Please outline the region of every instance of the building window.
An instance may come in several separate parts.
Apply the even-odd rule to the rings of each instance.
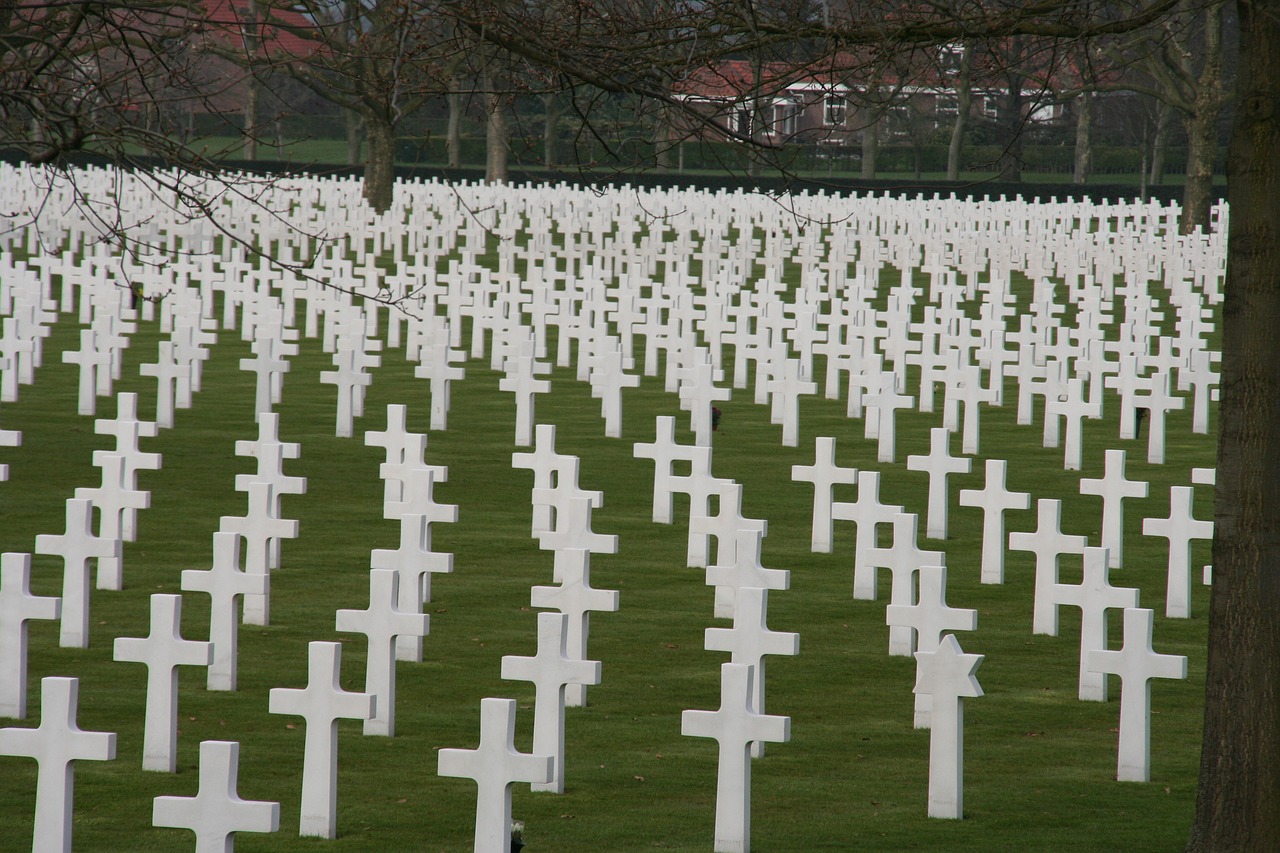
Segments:
[[[773,106],[773,112],[771,126],[771,133],[785,137],[789,137],[794,135],[797,129],[797,118],[801,110],[799,104],[791,100],[777,101]]]
[[[824,107],[824,124],[828,126],[840,126],[844,124],[846,119],[847,105],[847,101],[843,96],[835,95],[829,95],[825,98]]]
[[[994,119],[998,117],[1000,112],[999,105],[999,98],[987,96],[983,98],[982,105],[982,112],[985,117]]]
[[[749,107],[737,107],[734,113],[734,132],[740,136],[747,137],[751,135],[751,111]]]
[[[936,97],[935,106],[936,114],[940,116],[955,116],[958,112],[958,98],[953,94],[940,94]]]

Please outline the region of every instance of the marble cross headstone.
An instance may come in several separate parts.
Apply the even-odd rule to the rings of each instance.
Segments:
[[[375,712],[376,697],[370,694],[344,691],[340,685],[341,643],[313,641],[308,644],[308,681],[305,689],[272,688],[269,693],[269,713],[297,715],[304,718],[306,731],[303,755],[303,773],[299,835],[333,839],[336,834],[338,719],[369,720]]]
[[[799,633],[770,630],[767,626],[767,612],[768,590],[749,587],[738,589],[732,628],[706,628],[704,634],[704,649],[731,653],[730,662],[754,667],[752,705],[758,713],[765,713],[765,655],[796,656],[799,652]],[[763,742],[754,742],[751,753],[756,757],[763,756]]]
[[[696,454],[709,452],[708,448],[677,444],[674,437],[675,419],[670,416],[659,416],[656,421],[656,435],[653,443],[637,443],[633,445],[633,457],[652,459],[655,465],[652,520],[656,523],[671,524],[673,519],[672,508],[674,465],[677,461],[692,462]]]
[[[945,566],[921,566],[918,571],[918,601],[910,605],[889,604],[886,608],[886,625],[904,627],[913,632],[915,651],[930,652],[937,650],[945,632],[976,630],[978,613],[976,609],[954,608],[946,604],[946,583],[947,575]],[[929,728],[931,719],[931,709],[927,693],[917,693],[915,703],[914,728]]]
[[[950,433],[946,428],[939,427],[931,429],[930,452],[926,455],[908,455],[907,468],[913,471],[924,471],[928,476],[926,535],[934,539],[946,539],[948,531],[948,513],[950,497],[948,478],[950,474],[967,473],[971,470],[971,460],[966,457],[952,457],[949,450]]]
[[[1100,479],[1086,478],[1080,479],[1079,494],[1100,496],[1103,502],[1102,515],[1101,546],[1108,549],[1110,568],[1119,568],[1122,564],[1124,523],[1123,502],[1126,498],[1147,498],[1149,484],[1144,481],[1129,480],[1125,476],[1125,465],[1126,451],[1119,449],[1107,449],[1105,455],[1104,476]]]
[[[0,728],[0,755],[34,758],[38,765],[32,850],[44,853],[70,853],[72,846],[74,775],[73,762],[79,760],[113,760],[116,752],[116,733],[84,731],[76,723],[79,680],[75,678],[46,677],[41,680],[41,722],[37,728]]]
[[[713,614],[718,618],[735,618],[737,591],[747,587],[778,590],[787,590],[790,584],[790,570],[765,568],[761,563],[761,548],[764,535],[761,530],[740,529],[736,537],[732,562],[718,562],[706,570],[706,584],[716,588]]]
[[[232,835],[237,832],[271,833],[279,830],[279,803],[271,801],[250,801],[241,799],[237,792],[239,748],[239,742],[206,740],[200,743],[199,788],[196,797],[159,796],[153,800],[152,825],[158,827],[189,829],[196,833],[196,853],[231,853],[233,846]]]
[[[713,850],[717,853],[748,853],[750,845],[751,760],[748,747],[755,742],[785,742],[790,740],[790,717],[760,714],[752,705],[754,669],[745,664],[723,663],[721,667],[721,705],[717,711],[685,710],[682,714],[681,735],[716,739],[719,745],[714,839]]]
[[[514,393],[516,406],[515,441],[516,446],[528,446],[532,444],[532,435],[535,416],[535,396],[540,393],[548,393],[551,389],[551,381],[541,380],[536,376],[549,372],[549,367],[537,362],[530,356],[520,356],[508,361],[506,374],[499,382],[499,389]]]
[[[1107,701],[1107,681],[1105,676],[1091,669],[1088,662],[1091,651],[1107,649],[1108,620],[1106,611],[1110,609],[1137,608],[1139,601],[1139,589],[1112,587],[1109,581],[1109,566],[1105,548],[1087,547],[1083,554],[1083,581],[1077,585],[1055,583],[1050,594],[1055,605],[1065,604],[1079,607],[1081,611],[1080,656],[1078,694],[1081,701]]]
[[[1056,636],[1058,632],[1059,610],[1053,592],[1059,581],[1059,559],[1062,554],[1083,554],[1088,544],[1087,536],[1064,534],[1060,529],[1062,501],[1056,499],[1038,499],[1037,504],[1038,527],[1035,532],[1013,532],[1008,535],[1009,549],[1031,551],[1035,556],[1035,570],[1032,633]]]
[[[985,584],[1002,584],[1004,580],[1005,528],[1004,517],[1007,510],[1027,510],[1030,505],[1030,493],[1009,491],[1006,486],[1007,461],[1002,459],[987,459],[985,465],[985,484],[982,490],[966,489],[959,491],[959,505],[983,509],[983,519],[980,581]]]
[[[61,603],[60,647],[87,648],[89,635],[90,581],[90,560],[121,559],[122,541],[118,538],[102,538],[93,533],[91,500],[73,498],[66,501],[66,529],[62,535],[40,534],[36,536],[34,550],[36,554],[61,556],[64,564]]]
[[[1169,544],[1167,580],[1166,616],[1170,618],[1189,618],[1191,614],[1191,579],[1190,564],[1192,539],[1212,539],[1215,522],[1195,518],[1192,511],[1194,488],[1189,486],[1172,486],[1170,493],[1170,512],[1167,518],[1146,518],[1143,522],[1143,533],[1148,536],[1166,538]]]
[[[252,574],[240,570],[240,536],[227,532],[214,532],[213,536],[213,557],[211,570],[182,570],[180,588],[185,591],[207,592],[210,596],[210,641],[213,651],[206,678],[206,689],[213,691],[235,691],[237,681],[238,627],[237,601],[248,595],[265,594],[268,582],[267,574]]]
[[[248,504],[245,516],[220,516],[219,532],[232,533],[242,537],[244,544],[244,569],[246,573],[267,576],[269,572],[272,540],[279,538],[297,538],[300,524],[297,520],[279,518],[274,513],[274,501],[271,484],[251,481],[248,485]],[[270,599],[269,582],[261,596],[256,593],[245,594],[243,601],[243,619],[246,624],[265,626],[269,624]]]
[[[809,466],[793,465],[791,469],[792,481],[807,482],[814,484],[814,496],[811,541],[811,550],[818,553],[830,553],[832,549],[833,531],[832,506],[834,502],[834,487],[838,484],[857,484],[858,472],[857,468],[842,468],[835,464],[835,437],[816,437],[815,463]]]
[[[873,601],[876,597],[876,573],[867,556],[878,544],[880,526],[892,524],[896,515],[904,509],[900,506],[882,504],[879,499],[880,472],[861,470],[858,476],[858,499],[854,502],[834,502],[832,508],[832,519],[856,522],[854,557],[853,598]]]
[[[481,730],[479,747],[475,750],[447,748],[438,751],[438,773],[442,776],[475,779],[478,789],[474,844],[474,853],[511,853],[511,788],[514,783],[547,783],[552,779],[553,756],[518,753],[514,746],[516,702],[510,699],[486,698],[481,700]]]
[[[150,493],[132,488],[125,480],[125,464],[123,455],[107,452],[101,456],[99,466],[102,472],[102,483],[98,488],[80,487],[75,489],[75,499],[89,499],[98,514],[98,536],[103,539],[125,541],[124,514],[131,509],[144,509],[150,506]],[[97,556],[97,588],[107,590],[121,590],[123,586],[121,554],[114,554],[110,556]]]
[[[29,590],[31,555],[23,553],[4,553],[0,558],[0,716],[22,719],[26,716],[28,643],[28,622],[33,619],[54,620],[60,619],[60,598],[31,595]]]
[[[212,662],[213,650],[211,642],[182,639],[180,633],[181,595],[153,594],[150,600],[150,634],[145,638],[115,638],[113,660],[144,663],[148,669],[144,721],[143,770],[172,773],[176,771],[178,682],[177,669],[179,665],[207,666]]]
[[[567,617],[565,654],[574,660],[586,660],[591,612],[616,612],[619,608],[619,591],[596,588],[590,585],[590,552],[584,549],[564,549],[556,552],[554,559],[554,576],[559,586],[535,586],[531,588],[531,607],[557,609]],[[570,683],[565,688],[566,706],[583,708],[586,704],[586,683]]]
[[[1096,649],[1089,652],[1087,663],[1090,670],[1100,673],[1118,675],[1121,680],[1121,698],[1117,776],[1118,781],[1146,782],[1150,780],[1150,682],[1152,678],[1187,679],[1187,658],[1181,655],[1157,654],[1152,648],[1153,610],[1129,606],[1124,611],[1124,638],[1121,650]]]
[[[567,640],[569,618],[565,613],[538,613],[537,628],[537,651],[534,657],[503,656],[501,660],[501,679],[531,681],[535,687],[533,738],[533,752],[537,755],[548,755],[552,757],[551,779],[547,782],[532,782],[533,791],[564,792],[565,761],[564,727],[565,717],[565,687],[570,684],[592,685],[600,682],[601,664],[568,653]]]
[[[394,570],[374,569],[369,572],[369,606],[362,610],[341,609],[336,612],[336,631],[366,634],[367,641],[365,692],[377,698],[373,715],[365,721],[363,729],[365,735],[394,736],[396,638],[403,635],[424,635],[428,633],[429,616],[420,612],[420,604],[410,611],[399,608],[398,575]]]
[[[891,574],[890,605],[911,606],[916,602],[916,575],[921,566],[945,566],[945,552],[921,550],[917,544],[918,534],[918,517],[913,513],[899,513],[894,517],[893,526],[892,545],[887,548],[877,547],[870,549],[867,560],[873,571],[880,568],[887,568]],[[907,626],[889,625],[889,655],[894,656],[911,656],[915,650],[915,634]]]
[[[960,820],[963,816],[963,699],[983,696],[983,691],[974,674],[985,656],[963,653],[953,634],[942,637],[936,652],[916,652],[917,674],[914,692],[932,697],[928,799],[928,817]]]
[[[451,573],[453,569],[453,554],[433,552],[431,544],[431,518],[422,513],[407,513],[400,516],[400,541],[398,549],[375,549],[371,551],[371,568],[392,570],[398,573],[399,609],[409,612],[418,610],[421,605],[431,601],[431,574],[436,573]],[[422,662],[422,636],[410,634],[397,637],[396,654],[398,661]]]

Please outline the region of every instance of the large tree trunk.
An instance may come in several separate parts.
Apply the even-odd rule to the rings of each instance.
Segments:
[[[1021,81],[1010,74],[1010,90],[1005,100],[1007,108],[999,119],[1003,138],[1002,151],[998,166],[999,170],[999,180],[1007,182],[1020,183],[1022,179],[1023,157],[1023,136],[1024,124],[1023,119],[1024,99],[1020,89]]]
[[[506,118],[506,111],[509,98],[506,94],[495,91],[491,78],[486,83],[486,111],[487,115],[486,134],[486,183],[506,183],[508,179],[509,128]]]
[[[558,93],[549,93],[543,96],[545,110],[544,125],[544,167],[553,168],[559,165],[558,154],[558,133],[559,121],[564,112],[564,108],[562,104]]]
[[[344,118],[347,149],[347,165],[354,166],[361,164],[361,148],[363,140],[363,127],[364,123],[361,116],[353,110],[342,108]]]
[[[1222,3],[1215,3],[1204,10],[1203,51],[1204,58],[1196,89],[1194,105],[1187,122],[1188,146],[1186,179],[1180,228],[1182,234],[1190,233],[1198,227],[1207,229],[1213,201],[1213,180],[1217,149],[1217,121],[1223,105],[1222,30]]]
[[[243,158],[248,161],[256,161],[258,145],[257,126],[261,86],[256,65],[259,56],[257,30],[258,13],[256,0],[247,0],[244,13],[246,26],[242,29],[248,62],[248,72],[246,76],[246,92],[243,113],[244,131]]]
[[[1157,186],[1162,185],[1164,180],[1168,131],[1173,119],[1174,107],[1170,104],[1163,100],[1158,102],[1158,108],[1155,132],[1152,142],[1152,155],[1150,171],[1150,184]]]
[[[389,122],[370,117],[367,118],[368,150],[365,166],[363,195],[370,206],[380,213],[384,213],[392,206],[394,187],[394,155],[395,133],[394,128]]]
[[[870,120],[861,133],[861,179],[870,180],[876,178],[879,143],[879,135],[878,131],[879,115],[874,113],[867,113],[863,117]]]
[[[655,113],[654,136],[655,164],[658,171],[663,172],[671,171],[676,166],[674,157],[675,135],[672,130],[669,108],[664,104],[658,103]]]
[[[1280,323],[1280,109],[1280,4],[1277,0],[1239,1],[1241,47],[1235,115],[1227,168],[1230,209],[1229,255],[1223,312],[1220,419],[1204,729],[1195,820],[1187,850],[1192,852],[1280,850],[1280,360],[1276,330]]]
[[[1092,145],[1091,134],[1093,118],[1094,94],[1086,91],[1081,93],[1077,99],[1077,116],[1074,152],[1073,184],[1085,184],[1088,178],[1091,166]]]
[[[972,108],[971,72],[973,46],[967,42],[963,48],[955,85],[957,111],[948,149],[947,181],[958,181],[960,174],[960,162],[964,138]]]
[[[446,137],[447,164],[449,168],[459,168],[461,164],[461,126],[463,110],[463,99],[461,89],[461,80],[455,76],[451,81],[447,97],[448,115]]]

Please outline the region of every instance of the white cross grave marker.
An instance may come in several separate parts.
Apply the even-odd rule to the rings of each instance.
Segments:
[[[1167,518],[1146,518],[1143,522],[1143,533],[1149,536],[1166,538],[1169,543],[1169,552],[1167,576],[1166,618],[1189,618],[1191,613],[1191,582],[1190,564],[1192,539],[1213,539],[1214,522],[1195,518],[1192,509],[1195,488],[1188,486],[1172,486],[1170,492],[1170,512]]]
[[[1089,653],[1087,664],[1091,671],[1117,675],[1121,678],[1121,699],[1117,772],[1117,781],[1150,782],[1150,731],[1151,715],[1150,682],[1152,678],[1187,679],[1187,657],[1180,655],[1158,654],[1152,648],[1153,610],[1129,606],[1124,612],[1124,636],[1122,650],[1095,649]]]
[[[985,584],[1002,584],[1004,580],[1005,530],[1004,516],[1007,510],[1027,510],[1030,505],[1030,493],[1009,491],[1006,486],[1007,461],[1002,459],[987,459],[985,465],[985,484],[982,490],[966,489],[959,491],[959,505],[980,508],[983,512],[983,524],[980,581]]]
[[[90,500],[73,498],[66,501],[66,521],[64,534],[40,534],[36,536],[34,550],[36,554],[61,556],[63,560],[63,579],[61,597],[61,621],[59,645],[63,647],[87,648],[89,635],[90,577],[90,560],[121,559],[122,541],[118,538],[105,538],[94,535],[92,527],[92,504]]]
[[[369,720],[375,713],[376,697],[370,694],[344,691],[340,685],[341,643],[313,641],[308,644],[308,681],[305,689],[272,688],[269,693],[269,713],[302,716],[305,721],[305,735],[299,835],[332,839],[336,837],[338,719]]]
[[[1122,564],[1123,537],[1124,527],[1123,500],[1127,498],[1145,498],[1148,494],[1149,482],[1129,480],[1124,475],[1126,451],[1119,449],[1107,449],[1105,455],[1104,475],[1101,479],[1087,478],[1080,479],[1079,494],[1100,496],[1103,502],[1102,515],[1101,546],[1109,550],[1110,568],[1119,568]]]
[[[765,710],[765,655],[795,656],[799,654],[799,633],[774,631],[767,627],[767,614],[768,590],[748,587],[737,590],[732,628],[707,628],[704,632],[704,649],[729,652],[731,663],[753,666],[753,686],[752,707],[762,715]],[[764,754],[763,742],[753,742],[752,755],[759,758]]]
[[[904,627],[913,632],[914,646],[917,652],[932,652],[937,650],[945,632],[976,630],[978,610],[950,607],[946,602],[946,566],[921,566],[918,571],[918,601],[910,605],[887,605],[886,610],[886,625]],[[917,693],[915,702],[914,728],[929,728],[931,724],[931,704],[926,693]]]
[[[116,734],[81,730],[76,722],[79,680],[75,678],[46,677],[41,680],[41,722],[37,728],[0,728],[0,756],[34,757],[38,766],[32,851],[36,853],[70,853],[72,846],[74,775],[73,760],[114,760],[116,750]]]
[[[511,787],[516,782],[547,784],[552,778],[553,756],[518,753],[514,747],[516,702],[510,699],[484,698],[481,702],[481,732],[479,747],[475,750],[447,748],[438,751],[438,773],[442,776],[475,779],[478,789],[474,844],[474,853],[509,853],[511,845],[510,835],[511,817]]]
[[[1055,499],[1038,499],[1037,504],[1038,527],[1035,532],[1013,532],[1008,535],[1009,549],[1029,551],[1035,555],[1035,574],[1033,604],[1033,633],[1057,636],[1059,620],[1058,604],[1052,594],[1059,580],[1059,559],[1062,554],[1083,554],[1088,544],[1087,536],[1064,534],[1060,529],[1062,501]]]
[[[717,853],[750,853],[750,808],[751,774],[750,744],[757,742],[787,742],[790,738],[790,717],[762,715],[752,706],[754,669],[749,665],[726,663],[721,665],[721,705],[717,711],[685,710],[682,714],[682,735],[716,739],[719,745],[715,823],[713,850]]]
[[[207,592],[210,596],[210,641],[213,647],[213,655],[208,667],[206,688],[211,691],[235,691],[237,682],[238,628],[237,600],[246,596],[265,594],[269,580],[266,574],[248,573],[240,569],[240,538],[238,534],[216,531],[212,534],[213,550],[212,568],[206,570],[182,570],[180,588],[185,591]]]
[[[60,598],[31,595],[29,588],[32,555],[23,553],[4,553],[0,558],[0,716],[24,719],[26,715],[28,644],[28,621],[35,619],[54,620],[60,619]]]
[[[366,634],[367,641],[365,692],[376,697],[374,714],[364,722],[363,732],[367,735],[394,736],[396,638],[403,635],[426,635],[429,630],[429,616],[420,612],[420,604],[408,612],[398,606],[398,574],[392,570],[372,569],[369,576],[369,606],[362,610],[341,609],[336,612],[336,631]]]
[[[567,616],[565,654],[573,660],[587,660],[590,612],[616,612],[619,608],[619,591],[595,588],[590,585],[590,552],[584,549],[566,549],[555,551],[553,575],[560,586],[535,586],[531,588],[531,607],[555,609]],[[565,692],[567,707],[584,707],[586,703],[586,683],[568,683]]]
[[[193,830],[196,835],[196,853],[232,853],[234,841],[232,835],[237,832],[273,833],[279,830],[279,802],[242,800],[237,793],[239,742],[207,740],[200,743],[199,788],[196,797],[159,796],[153,800],[152,826]]]
[[[1108,620],[1106,611],[1110,609],[1137,608],[1139,600],[1139,589],[1112,587],[1109,582],[1109,567],[1105,548],[1087,547],[1083,557],[1083,578],[1081,584],[1075,585],[1055,583],[1051,593],[1055,605],[1064,604],[1079,607],[1081,611],[1080,656],[1078,687],[1079,699],[1083,701],[1107,701],[1107,679],[1104,675],[1091,669],[1089,665],[1090,652],[1107,649]]]
[[[144,663],[148,669],[144,719],[143,770],[172,773],[176,771],[178,682],[177,669],[179,665],[207,666],[212,662],[213,648],[210,642],[183,639],[180,634],[181,610],[181,595],[153,594],[150,600],[150,634],[145,638],[115,638],[113,660]]]
[[[569,684],[588,685],[600,684],[601,664],[569,653],[567,645],[569,617],[564,613],[545,613],[538,613],[536,655],[532,657],[506,655],[501,658],[501,679],[531,681],[535,687],[533,738],[533,754],[552,756],[551,779],[547,782],[532,782],[532,790],[564,793],[565,761],[564,727],[565,719],[565,688]]]
[[[944,427],[931,428],[930,451],[928,455],[908,455],[907,466],[909,470],[926,472],[928,476],[926,535],[934,539],[946,539],[948,531],[948,515],[950,495],[948,488],[948,478],[950,474],[970,472],[972,460],[966,457],[952,457],[949,452],[950,432]]]
[[[811,550],[818,553],[830,553],[832,549],[833,531],[832,508],[834,501],[834,486],[838,484],[857,484],[858,469],[837,467],[835,460],[835,437],[816,437],[815,462],[810,466],[793,465],[791,469],[792,481],[807,482],[814,484],[814,504],[812,521]]]

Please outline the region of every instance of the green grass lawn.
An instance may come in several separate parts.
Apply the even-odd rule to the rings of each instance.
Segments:
[[[530,749],[533,685],[499,678],[502,656],[534,654],[537,623],[528,588],[551,583],[552,557],[530,537],[530,471],[512,468],[514,404],[485,362],[472,361],[453,388],[448,430],[428,431],[428,390],[399,349],[386,350],[352,439],[334,438],[336,391],[318,380],[331,363],[316,339],[305,339],[285,379],[279,437],[302,446],[285,471],[308,479],[307,494],[284,498],[284,515],[300,521],[301,538],[284,542],[282,568],[273,572],[271,626],[241,628],[238,692],[208,692],[201,668],[181,670],[178,774],[141,771],[145,668],[112,661],[113,638],[146,636],[150,594],[177,593],[182,569],[208,569],[219,517],[246,513],[233,478],[255,466],[233,452],[235,441],[255,438],[252,376],[237,367],[250,350],[236,330],[221,329],[194,406],[143,448],[163,454],[163,468],[138,477],[152,499],[125,551],[124,591],[93,591],[89,649],[59,649],[54,622],[30,623],[29,719],[7,724],[32,727],[39,721],[39,678],[54,675],[80,677],[80,727],[119,733],[117,760],[76,765],[74,849],[88,851],[191,850],[192,833],[149,826],[154,796],[196,794],[198,743],[211,739],[240,741],[239,794],[282,804],[278,834],[237,836],[240,851],[462,851],[471,849],[476,792],[471,781],[437,776],[437,749],[476,746],[482,697],[517,699],[517,747]],[[791,742],[771,745],[752,770],[752,849],[759,851],[881,850],[1174,851],[1182,847],[1192,814],[1199,753],[1208,591],[1196,584],[1191,620],[1164,619],[1166,541],[1141,535],[1141,518],[1167,516],[1170,485],[1189,484],[1189,468],[1214,464],[1214,438],[1190,433],[1190,410],[1170,415],[1167,465],[1146,465],[1145,440],[1117,440],[1117,401],[1109,399],[1106,420],[1086,422],[1083,472],[1063,472],[1061,450],[1041,447],[1041,428],[1015,425],[1013,397],[982,415],[982,452],[968,474],[951,477],[951,539],[921,543],[947,552],[949,605],[978,609],[978,631],[957,636],[966,651],[987,656],[977,674],[986,695],[965,704],[965,820],[926,818],[929,733],[912,729],[914,661],[887,655],[887,572],[876,603],[851,599],[853,526],[837,523],[834,554],[809,551],[812,486],[791,481],[791,465],[812,463],[815,436],[836,436],[839,464],[882,472],[881,498],[923,515],[926,479],[903,464],[908,454],[923,453],[941,414],[900,413],[896,464],[882,464],[841,401],[803,398],[799,447],[788,449],[749,389],[736,391],[714,440],[713,473],[744,484],[744,515],[768,520],[763,565],[791,570],[791,589],[770,595],[769,626],[801,634],[799,656],[768,661],[768,712],[791,716]],[[657,376],[624,393],[623,439],[604,438],[598,402],[569,370],[557,369],[536,405],[536,421],[557,426],[557,449],[581,457],[580,484],[606,495],[592,528],[620,537],[619,553],[592,559],[592,584],[621,592],[621,610],[592,616],[590,656],[603,663],[603,682],[589,689],[589,706],[566,713],[566,793],[557,796],[514,787],[514,817],[525,821],[529,852],[711,850],[717,743],[681,735],[681,711],[718,707],[720,653],[703,650],[703,629],[718,624],[702,571],[685,567],[687,499],[677,498],[674,526],[651,522],[652,462],[632,457],[632,443],[653,441],[655,417],[676,415],[682,442],[691,443],[687,416]],[[1063,608],[1061,637],[1032,635],[1032,555],[1010,551],[1003,586],[978,583],[981,512],[957,504],[959,489],[982,487],[984,457],[1009,459],[1009,488],[1064,501],[1063,529],[1099,540],[1100,500],[1078,495],[1079,477],[1101,477],[1104,449],[1127,449],[1129,478],[1150,481],[1149,498],[1127,501],[1124,565],[1112,582],[1141,589],[1141,605],[1156,610],[1155,649],[1189,657],[1189,679],[1152,683],[1152,782],[1115,782],[1119,683],[1106,704],[1076,701],[1079,613]],[[305,686],[308,641],[343,641],[343,687],[363,689],[365,638],[334,631],[334,611],[367,606],[370,549],[397,547],[399,524],[382,519],[381,449],[363,444],[364,431],[385,429],[388,404],[407,404],[411,429],[430,434],[426,461],[449,468],[436,500],[459,506],[459,522],[433,528],[434,549],[454,554],[454,574],[435,576],[424,662],[398,664],[395,738],[364,737],[358,721],[339,724],[338,839],[298,838],[303,732],[302,719],[267,713],[269,688]],[[0,450],[10,478],[1,485],[4,551],[31,552],[36,534],[64,532],[64,505],[75,489],[100,483],[90,454],[112,441],[76,412],[77,369],[60,355],[79,346],[76,317],[64,313],[47,341],[37,380],[3,408],[3,427],[22,432],[22,447]],[[25,849],[32,827],[36,766],[28,759],[0,758],[3,849]],[[119,391],[138,392],[143,418],[154,413],[155,383],[137,370],[156,358],[159,324],[142,321],[127,351]],[[208,596],[183,594],[183,634],[192,640],[207,637]],[[60,561],[36,555],[33,592],[59,594]],[[1035,529],[1035,509],[1006,516],[1009,531]],[[1210,514],[1211,489],[1197,486],[1198,516]],[[1064,559],[1063,582],[1078,580],[1080,567]],[[1208,545],[1196,546],[1192,567],[1208,563]],[[97,416],[114,417],[115,403],[102,399]],[[1119,612],[1111,621],[1112,647],[1121,639]]]

